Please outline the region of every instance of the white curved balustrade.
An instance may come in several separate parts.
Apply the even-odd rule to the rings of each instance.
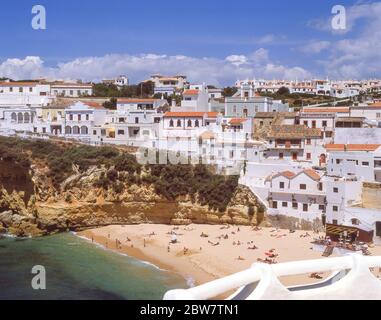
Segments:
[[[323,298],[340,300],[345,299],[381,299],[381,282],[370,272],[368,268],[381,268],[381,256],[364,256],[355,254],[342,257],[282,263],[271,265],[256,263],[249,269],[196,287],[183,290],[172,290],[165,293],[164,300],[209,300],[233,290],[238,290],[226,300],[253,300],[284,299],[288,300],[299,299],[318,299]],[[305,285],[287,288],[279,282],[278,277],[314,273],[333,272],[331,277],[314,285]]]

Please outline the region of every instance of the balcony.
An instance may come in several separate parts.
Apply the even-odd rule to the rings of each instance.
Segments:
[[[321,190],[309,190],[291,189],[287,188],[283,189],[277,188],[271,188],[269,191],[270,194],[274,193],[283,194],[303,195],[318,196],[326,196],[326,192]]]

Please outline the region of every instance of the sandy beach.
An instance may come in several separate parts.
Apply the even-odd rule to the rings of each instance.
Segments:
[[[124,253],[138,259],[152,263],[161,268],[178,273],[187,279],[191,279],[193,283],[197,285],[247,269],[259,259],[273,259],[278,263],[283,262],[322,258],[322,253],[313,251],[311,242],[314,238],[325,235],[302,231],[296,231],[292,233],[288,230],[279,230],[272,228],[263,228],[259,230],[254,228],[241,226],[193,225],[176,227],[167,225],[148,225],[109,226],[80,232],[77,235],[82,236],[111,250]],[[322,280],[312,278],[308,275],[299,275],[297,276],[285,277],[280,280],[286,285],[294,285],[317,282]],[[171,245],[172,232],[176,233],[177,243]],[[319,274],[323,279],[330,274]]]

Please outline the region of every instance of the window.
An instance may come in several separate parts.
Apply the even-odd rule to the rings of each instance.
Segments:
[[[307,153],[306,155],[306,159],[309,160],[311,160],[311,153]]]
[[[298,203],[297,202],[293,202],[292,205],[293,209],[298,209]]]
[[[125,133],[125,131],[120,129],[120,130],[117,131],[117,134],[120,135],[124,135]]]
[[[29,92],[32,92],[33,90],[33,88],[31,86],[29,89]]]
[[[135,117],[135,124],[138,124],[139,122],[139,118],[137,117]]]
[[[42,129],[43,134],[44,133],[46,133],[46,128],[44,126]]]
[[[338,220],[334,219],[332,221],[333,226],[334,225],[338,225]]]
[[[89,114],[86,114],[86,119],[88,122],[89,118]]]
[[[351,219],[351,221],[352,225],[356,225],[356,226],[360,225],[360,221],[361,220],[355,218]]]
[[[312,128],[316,128],[316,122],[314,119],[312,122]]]
[[[96,135],[97,133],[97,131],[95,130],[93,130],[93,135]]]
[[[282,202],[282,207],[288,207],[288,202]]]
[[[13,87],[10,87],[9,90],[9,92],[13,92]]]
[[[21,93],[23,92],[23,88],[21,86],[19,89],[20,94]]]
[[[336,164],[340,164],[341,162],[341,160],[340,159],[336,159]]]
[[[195,127],[199,127],[199,120],[196,120],[195,123]]]
[[[368,167],[369,166],[369,162],[362,162],[362,166],[367,166]]]
[[[338,212],[338,206],[333,206],[332,209],[334,212]]]
[[[273,209],[277,209],[278,208],[278,204],[277,201],[273,201],[272,203],[272,207]]]
[[[307,146],[308,145],[311,145],[311,140],[309,137],[306,141]]]
[[[323,127],[327,127],[327,121],[322,121],[322,125]]]
[[[174,122],[172,118],[169,123],[169,127],[174,127]]]
[[[308,212],[308,204],[303,204],[303,210],[304,212]]]
[[[334,187],[333,190],[334,193],[338,193],[339,189],[336,187]]]
[[[377,118],[381,118],[381,113],[377,113],[376,116]]]
[[[284,153],[279,153],[279,158],[280,160],[284,159]]]
[[[324,211],[325,209],[325,205],[319,205],[319,210]]]
[[[192,127],[192,121],[189,119],[187,122],[187,127]]]
[[[177,127],[181,127],[181,121],[179,118],[177,121]]]
[[[78,115],[78,121],[81,121],[81,115]]]
[[[304,123],[303,121],[304,125],[308,127],[308,121],[304,121]]]
[[[285,189],[283,188],[285,187],[284,182],[280,182],[279,185],[280,190],[281,189]]]
[[[74,91],[73,93],[73,90],[70,90],[70,93],[68,94],[73,95]]]
[[[300,190],[306,190],[306,184],[300,184]]]
[[[73,115],[71,113],[69,116],[69,120],[73,120]]]
[[[319,182],[318,185],[318,190],[321,191],[323,190],[323,186],[322,182]]]

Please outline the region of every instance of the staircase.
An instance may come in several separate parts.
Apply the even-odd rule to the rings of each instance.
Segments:
[[[335,246],[328,245],[330,246],[327,246],[322,256],[325,257],[330,257],[328,256],[332,255],[334,247]]]

